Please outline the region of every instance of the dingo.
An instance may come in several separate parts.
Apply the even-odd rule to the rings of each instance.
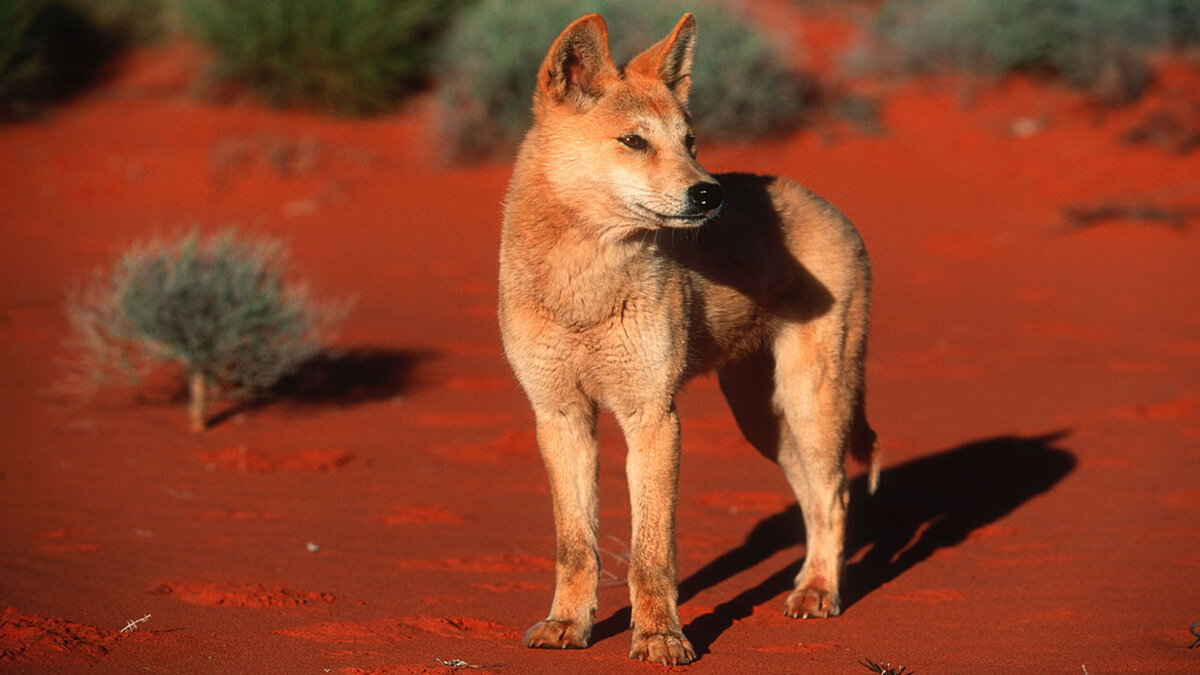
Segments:
[[[783,611],[792,617],[827,617],[840,613],[839,586],[848,495],[844,464],[846,451],[870,462],[872,489],[878,472],[877,445],[863,413],[863,366],[869,307],[870,263],[854,227],[832,206],[788,179],[744,174],[709,175],[697,162],[687,105],[696,29],[692,14],[684,15],[671,34],[619,69],[610,58],[605,22],[594,13],[570,24],[553,43],[538,73],[533,122],[519,149],[507,197],[500,254],[499,317],[507,357],[535,413],[537,442],[549,477],[557,539],[556,587],[549,615],[524,634],[529,647],[581,648],[587,645],[597,609],[597,409],[604,406],[615,415],[627,439],[627,475],[632,505],[632,553],[628,572],[632,609],[632,658],[681,665],[697,658],[677,616],[675,526],[680,440],[674,395],[689,378],[714,367],[740,429],[752,445],[781,466],[803,510],[807,556]]]

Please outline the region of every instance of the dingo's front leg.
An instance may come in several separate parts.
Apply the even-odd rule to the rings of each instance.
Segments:
[[[551,648],[582,648],[587,646],[597,607],[597,590],[600,568],[597,545],[598,511],[598,451],[595,426],[596,412],[594,404],[581,402],[551,410],[536,410],[538,443],[549,479],[557,538],[556,588],[549,616],[531,627],[525,634],[525,644],[530,647]]]
[[[686,664],[696,659],[693,647],[683,634],[677,612],[675,533],[675,513],[680,452],[678,419],[673,406],[669,403],[659,409],[643,410],[619,417],[628,445],[627,472],[632,508],[632,554],[629,571],[633,635],[630,657],[670,665]]]

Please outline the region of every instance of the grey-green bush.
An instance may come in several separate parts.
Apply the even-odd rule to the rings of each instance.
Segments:
[[[179,363],[186,374],[189,391],[189,414],[194,430],[204,429],[209,387],[233,394],[260,395],[322,351],[326,336],[340,319],[341,311],[329,305],[318,305],[309,300],[303,288],[285,283],[286,252],[279,240],[240,238],[234,229],[206,236],[194,232],[174,240],[155,240],[131,246],[107,272],[99,272],[68,299],[67,314],[73,330],[69,344],[75,349],[75,368],[97,385],[107,382],[115,375],[134,381],[163,363]]]
[[[373,114],[393,108],[402,94],[422,80],[432,60],[432,51],[443,29],[462,0],[185,0],[186,20],[194,33],[217,53],[219,74],[239,80],[263,94],[269,102],[279,105],[306,105],[322,110],[350,114]]]
[[[1188,0],[890,0],[883,7],[874,28],[877,35],[898,53],[906,69],[919,72],[951,68],[1000,74],[1017,71],[1050,73],[1108,103],[1119,103],[1138,97],[1151,78],[1147,57],[1154,50],[1200,43],[1200,1]]]
[[[511,152],[529,123],[537,69],[556,36],[573,20],[592,11],[602,14],[608,24],[613,58],[621,64],[666,35],[685,12],[693,12],[697,17],[698,39],[692,78],[691,111],[701,138],[740,139],[761,137],[802,122],[811,101],[811,87],[804,76],[789,69],[784,47],[723,4],[712,0],[665,0],[661,2],[630,2],[619,0],[550,0],[535,3],[518,0],[485,0],[463,11],[443,42],[437,72],[440,135],[450,160],[468,160]]]

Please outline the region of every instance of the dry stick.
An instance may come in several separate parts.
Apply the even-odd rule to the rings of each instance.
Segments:
[[[203,372],[194,369],[189,376],[189,391],[190,395],[188,409],[191,422],[191,427],[194,432],[201,432],[206,428],[205,419],[207,380]]]
[[[136,631],[138,624],[145,622],[151,618],[151,614],[148,614],[139,619],[129,621],[124,628],[120,629],[120,633],[132,632]]]
[[[622,563],[628,568],[631,559],[631,555],[628,547],[623,540],[612,535],[605,535],[606,538],[610,539],[620,545],[622,550],[619,552],[609,550],[603,547],[598,547],[598,551],[603,554],[607,554],[616,561]],[[627,577],[620,577],[608,570],[601,568],[600,575],[603,580],[600,583],[601,587],[610,587],[627,585]]]
[[[915,675],[915,671],[908,670],[906,666],[901,666],[897,669],[893,669],[890,663],[884,664],[876,663],[868,659],[864,659],[858,662],[872,672],[881,675]]]
[[[461,659],[455,659],[447,661],[435,656],[435,658],[442,666],[449,667],[455,670],[464,669],[483,669],[495,667],[496,666],[475,665],[467,662]]]
[[[1178,230],[1183,230],[1190,219],[1200,217],[1200,206],[1185,206],[1170,208],[1141,203],[1127,203],[1125,204],[1105,204],[1097,206],[1081,206],[1064,208],[1063,212],[1068,221],[1068,227],[1080,229],[1111,221],[1143,221],[1158,222]]]

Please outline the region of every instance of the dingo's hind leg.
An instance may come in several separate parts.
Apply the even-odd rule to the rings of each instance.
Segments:
[[[802,618],[835,616],[841,612],[839,587],[844,555],[845,523],[849,497],[844,465],[855,418],[861,403],[863,339],[866,328],[846,321],[857,312],[836,309],[811,322],[785,325],[776,337],[774,348],[776,363],[774,398],[776,406],[783,411],[789,443],[781,443],[778,461],[800,501],[806,528],[806,559],[795,581],[795,590],[785,602],[785,614]]]
[[[796,579],[796,587],[785,603],[784,612],[793,617],[833,616],[840,612],[838,588],[845,514],[844,480],[839,477],[836,457],[828,457],[830,442],[811,435],[798,435],[793,431],[791,419],[803,425],[808,422],[795,413],[789,419],[775,395],[776,365],[771,353],[762,353],[720,368],[721,387],[745,437],[756,449],[781,467],[799,503],[804,517],[807,547],[804,566]],[[784,389],[793,390],[805,383],[793,383]],[[797,399],[802,394],[792,390],[791,395]]]
[[[845,476],[845,457],[862,381],[857,344],[847,353],[843,351],[842,329],[833,315],[812,322],[785,325],[776,337],[772,348],[720,368],[720,384],[741,429],[751,444],[781,467],[801,507],[805,524],[806,554],[804,565],[795,580],[795,589],[785,603],[784,612],[793,617],[829,617],[841,613],[839,586],[842,567],[848,492]]]

